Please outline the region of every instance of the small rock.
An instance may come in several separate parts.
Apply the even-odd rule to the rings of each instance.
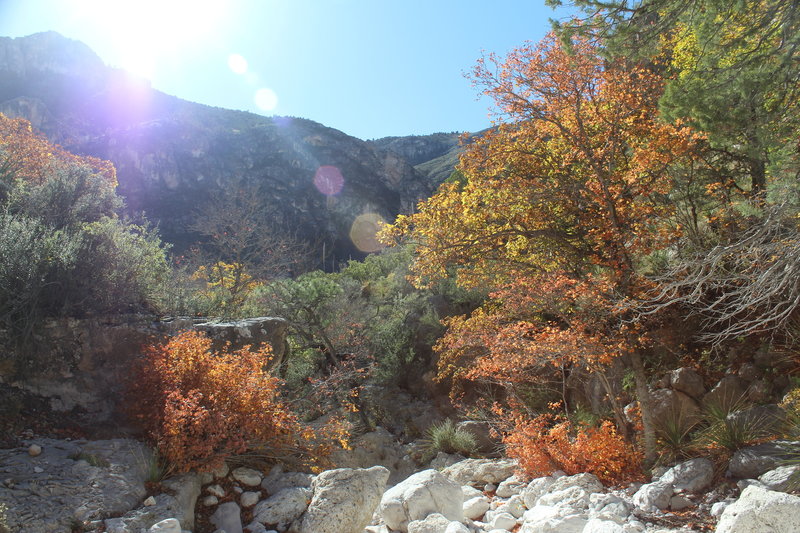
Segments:
[[[669,506],[670,510],[675,511],[680,511],[688,508],[694,506],[693,502],[684,496],[679,494],[675,494],[670,500]]]
[[[35,473],[43,473],[44,471],[44,469],[38,466],[37,466],[33,469]]]
[[[155,498],[151,495],[143,501],[143,505],[148,507],[153,506],[157,503],[156,502]]]
[[[498,514],[494,517],[490,523],[491,529],[502,529],[510,531],[512,529],[517,525],[516,519],[509,513],[502,512]]]
[[[488,498],[482,494],[463,503],[464,516],[472,520],[476,520],[485,514],[490,509],[490,503]]]
[[[233,470],[232,475],[237,481],[248,487],[255,487],[260,485],[262,480],[262,474],[259,472],[253,469],[245,467],[240,467]]]
[[[219,498],[221,498],[225,496],[225,492],[223,488],[219,485],[215,484],[216,485],[211,485],[207,487],[206,486],[206,491],[210,494]]]
[[[718,518],[721,516],[725,509],[732,502],[726,501],[722,501],[712,504],[710,512],[711,516]]]
[[[39,456],[42,452],[42,447],[37,444],[31,444],[28,449],[28,454],[33,457]]]
[[[484,491],[487,492],[492,492],[496,490],[497,488],[497,486],[491,483],[487,483],[484,487]]]
[[[242,493],[240,497],[240,503],[243,507],[247,508],[255,505],[259,501],[261,496],[260,492],[247,491]]]
[[[178,520],[174,518],[168,518],[157,523],[152,526],[148,529],[148,533],[182,533],[182,529],[180,524]]]
[[[204,498],[203,497],[202,504],[207,507],[218,505],[219,501],[217,497],[213,495],[209,495]]]
[[[220,505],[213,514],[210,519],[212,524],[219,529],[223,530],[227,533],[243,533],[241,521],[241,511],[239,506],[234,502],[227,502]]]

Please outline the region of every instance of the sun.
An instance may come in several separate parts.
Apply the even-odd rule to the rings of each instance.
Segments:
[[[182,54],[191,53],[193,47],[214,37],[226,15],[227,3],[219,0],[73,0],[77,17],[89,20],[98,28],[108,33],[113,44],[115,58],[114,65],[149,79],[153,78],[160,64],[164,64],[169,59],[178,59]]]

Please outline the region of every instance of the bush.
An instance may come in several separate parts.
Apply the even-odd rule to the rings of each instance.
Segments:
[[[301,431],[295,417],[278,397],[279,380],[265,372],[264,367],[271,354],[269,347],[231,351],[228,347],[218,352],[212,351],[210,339],[198,332],[185,332],[164,344],[150,345],[134,373],[129,398],[129,411],[147,432],[163,458],[175,466],[176,471],[215,468],[231,455],[242,453],[251,448],[282,450],[293,450]]]
[[[441,423],[435,424],[428,429],[427,434],[427,447],[430,455],[434,456],[439,452],[469,456],[473,455],[478,447],[474,436],[469,432],[459,428],[455,424],[450,418]]]
[[[557,416],[545,414],[531,419],[520,417],[516,418],[514,430],[504,437],[508,455],[518,460],[521,468],[531,477],[538,477],[550,474],[556,470],[562,470],[570,475],[586,472],[594,473],[603,483],[612,483],[641,478],[642,455],[617,432],[610,421],[604,421],[594,428],[585,426],[574,428],[569,421]]]

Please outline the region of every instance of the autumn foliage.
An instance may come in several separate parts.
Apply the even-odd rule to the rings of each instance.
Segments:
[[[545,414],[531,419],[518,417],[513,431],[504,440],[509,455],[517,459],[521,468],[531,477],[538,477],[550,474],[556,470],[562,470],[569,475],[585,472],[593,473],[604,483],[614,483],[638,479],[641,475],[642,454],[621,436],[610,421],[603,421],[598,427],[575,426],[569,421],[559,417]]]
[[[296,418],[278,397],[278,380],[263,369],[271,354],[270,347],[212,350],[210,338],[198,332],[185,332],[164,343],[148,347],[134,375],[131,409],[133,415],[157,446],[162,456],[180,471],[212,468],[230,455],[242,453],[252,447],[269,448],[275,450],[292,448],[302,432]]]
[[[16,178],[32,183],[40,183],[45,180],[49,170],[54,166],[63,166],[76,164],[88,167],[94,173],[103,176],[109,189],[113,189],[117,186],[116,171],[111,162],[88,156],[80,156],[70,153],[59,146],[51,143],[42,135],[34,131],[29,122],[21,118],[9,118],[0,113],[0,165],[13,172]]]

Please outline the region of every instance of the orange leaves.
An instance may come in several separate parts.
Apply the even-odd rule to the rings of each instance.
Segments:
[[[616,432],[612,423],[604,420],[598,427],[573,427],[569,421],[552,415],[541,415],[532,419],[518,417],[515,421],[514,431],[504,438],[508,454],[518,460],[520,466],[529,476],[536,477],[550,474],[556,470],[562,470],[570,475],[585,472],[594,473],[603,483],[612,483],[632,480],[641,477],[641,456],[632,445]]]
[[[275,447],[288,446],[300,430],[295,418],[278,398],[278,381],[263,369],[272,353],[269,348],[211,351],[211,339],[198,332],[187,332],[169,340],[165,345],[154,345],[149,348],[136,370],[132,383],[133,395],[129,410],[149,433],[162,455],[180,471],[196,468],[212,468],[231,454],[243,453],[253,441]]]
[[[109,187],[113,189],[117,185],[116,171],[111,162],[88,156],[78,156],[70,153],[59,146],[52,144],[41,134],[34,132],[29,122],[21,118],[11,119],[0,113],[0,164],[5,163],[9,164],[19,179],[37,183],[43,181],[45,173],[50,166],[55,165],[75,164],[88,166],[93,172],[102,175],[107,181]]]

